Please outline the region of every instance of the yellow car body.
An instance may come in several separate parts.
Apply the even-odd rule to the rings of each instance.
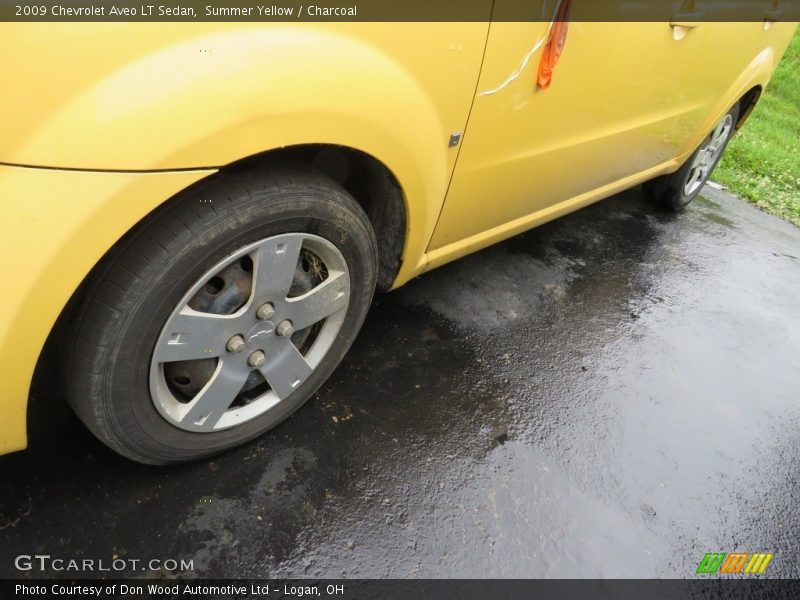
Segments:
[[[425,271],[653,177],[677,170],[734,102],[765,87],[797,25],[786,23],[703,23],[686,31],[663,23],[573,23],[549,90],[536,89],[536,72],[550,23],[149,23],[0,24],[0,114],[4,120],[0,140],[0,280],[6,293],[0,307],[0,454],[25,448],[27,404],[34,368],[56,320],[91,269],[120,238],[160,204],[193,183],[238,160],[273,150],[312,145],[354,149],[375,159],[393,175],[402,190],[406,214],[401,264],[388,287],[397,287]]]

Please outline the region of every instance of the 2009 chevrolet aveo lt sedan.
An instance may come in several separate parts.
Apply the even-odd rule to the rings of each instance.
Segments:
[[[696,197],[732,136],[753,108],[794,32],[795,24],[764,22],[720,23],[563,23],[559,18],[543,22],[381,23],[3,24],[0,28],[0,113],[3,123],[0,139],[0,280],[5,291],[0,308],[0,451],[23,449],[29,386],[46,341],[55,339],[63,392],[82,421],[104,443],[130,459],[157,464],[180,462],[217,453],[265,433],[297,410],[333,372],[360,330],[375,290],[389,290],[430,269],[637,184],[661,205],[678,210]]]

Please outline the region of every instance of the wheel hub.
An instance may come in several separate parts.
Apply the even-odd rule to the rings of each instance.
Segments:
[[[262,321],[252,327],[245,337],[247,347],[254,350],[258,349],[265,350],[268,346],[269,342],[274,336],[274,326],[272,322],[268,321]]]

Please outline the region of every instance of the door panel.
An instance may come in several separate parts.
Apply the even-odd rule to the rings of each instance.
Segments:
[[[669,23],[571,23],[561,58],[548,90],[535,89],[542,42],[548,33],[549,23],[494,23],[491,27],[477,93],[448,195],[429,250],[435,250],[646,170],[674,158],[682,142],[695,130],[712,98],[709,87],[687,85],[701,81],[707,66],[698,60],[706,34],[701,27],[676,41]]]

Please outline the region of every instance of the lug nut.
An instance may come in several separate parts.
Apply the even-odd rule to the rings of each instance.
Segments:
[[[288,319],[280,322],[277,326],[275,330],[276,334],[280,336],[288,336],[292,335],[293,331],[294,331],[292,323]]]
[[[226,349],[230,352],[234,353],[238,353],[242,351],[245,347],[245,342],[244,338],[240,335],[235,335],[229,339],[226,345]]]
[[[248,358],[248,364],[252,367],[259,368],[266,363],[266,357],[264,352],[259,350],[252,353]]]
[[[257,309],[256,315],[259,320],[267,320],[271,318],[275,313],[274,306],[270,303],[265,303]]]

